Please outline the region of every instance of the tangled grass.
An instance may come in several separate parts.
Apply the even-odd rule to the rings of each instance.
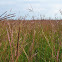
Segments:
[[[3,20],[5,21],[1,21],[0,24],[0,62],[62,62],[62,20],[36,20],[34,21],[35,20],[27,21],[29,20],[25,21],[17,20],[16,21],[10,20],[6,21],[8,20]]]

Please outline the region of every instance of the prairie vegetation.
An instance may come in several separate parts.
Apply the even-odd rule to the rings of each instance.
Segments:
[[[35,20],[27,21],[29,20],[25,21],[17,20],[16,21],[8,20],[9,21],[5,20],[4,21],[0,21],[0,62],[62,62],[62,20]]]

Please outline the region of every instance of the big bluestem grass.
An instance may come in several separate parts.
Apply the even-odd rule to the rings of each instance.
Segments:
[[[1,21],[0,24],[0,62],[61,62],[62,60],[62,21],[60,20],[56,20],[58,21],[54,20],[55,21],[51,20],[37,20],[33,21],[35,20],[27,21],[23,20],[25,21],[18,20],[14,21],[7,20],[9,21],[5,20],[7,21]]]

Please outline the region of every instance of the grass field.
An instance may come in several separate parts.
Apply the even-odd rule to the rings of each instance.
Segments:
[[[62,20],[39,20],[23,21],[18,21],[20,20],[14,21],[9,21],[11,20],[7,21],[6,20],[4,21],[0,21],[0,62],[62,62]]]

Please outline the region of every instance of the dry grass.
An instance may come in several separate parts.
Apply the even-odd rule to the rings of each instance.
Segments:
[[[3,20],[5,21],[0,21],[0,62],[62,62],[62,20],[33,20],[29,21],[27,20],[28,21],[23,20],[25,21],[18,20],[12,21],[14,20]]]

